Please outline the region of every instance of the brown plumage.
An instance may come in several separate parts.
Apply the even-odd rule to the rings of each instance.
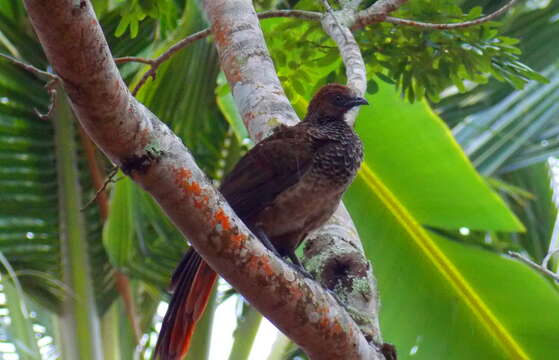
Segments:
[[[237,164],[230,174],[225,177],[220,190],[235,212],[265,245],[282,257],[289,257],[296,266],[301,266],[295,254],[295,250],[308,233],[323,225],[337,208],[342,195],[353,179],[361,163],[363,155],[361,141],[350,126],[344,121],[344,114],[353,107],[366,104],[366,100],[355,95],[351,89],[342,85],[330,84],[321,88],[310,102],[307,115],[301,123],[291,127],[281,126],[270,136],[251,149]],[[191,247],[176,269],[172,279],[173,296],[162,326],[155,352],[155,356],[162,360],[179,360],[186,354],[195,324],[203,313],[211,290],[217,276]]]

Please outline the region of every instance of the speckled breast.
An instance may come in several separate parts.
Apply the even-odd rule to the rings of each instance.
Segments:
[[[313,163],[309,176],[313,178],[316,186],[321,187],[334,187],[343,192],[353,180],[363,160],[363,148],[362,143],[357,135],[353,133],[347,134],[341,139],[330,141],[319,149],[314,156]]]

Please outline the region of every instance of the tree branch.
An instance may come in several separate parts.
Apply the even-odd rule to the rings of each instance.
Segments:
[[[365,66],[360,49],[351,31],[345,26],[340,26],[339,22],[335,21],[336,15],[332,14],[324,17],[322,21],[322,25],[324,30],[336,43],[339,49],[346,69],[347,85],[351,87],[362,97],[365,93],[367,83]],[[354,124],[359,108],[355,108],[346,116],[346,120],[350,125]]]
[[[210,29],[208,28],[197,32],[183,39],[172,46],[161,55],[154,59],[147,59],[139,57],[126,57],[114,59],[117,64],[134,61],[150,65],[150,69],[144,74],[136,85],[132,92],[132,95],[136,95],[139,90],[145,83],[149,77],[155,78],[157,70],[161,64],[170,58],[174,54],[198,40],[202,39],[210,35]]]
[[[3,58],[25,70],[35,75],[41,79],[45,79],[49,81],[57,81],[59,77],[46,71],[41,70],[29,64],[27,64],[11,56],[1,53],[0,54],[0,58]]]
[[[384,20],[388,14],[396,10],[409,0],[378,0],[366,9],[358,12],[354,22],[351,26],[352,30],[364,27],[373,23],[380,22]]]
[[[196,165],[191,155],[176,135],[147,109],[133,98],[119,74],[89,1],[59,0],[24,0],[28,14],[48,58],[69,96],[72,106],[84,128],[106,155],[152,195],[205,260],[257,308],[306,350],[312,358],[329,359],[372,359],[381,358],[377,351],[370,347],[349,315],[321,286],[301,275],[266,249],[249,231]],[[206,4],[221,51],[222,60],[234,60],[233,54],[224,53],[223,39],[238,41],[245,31],[260,30],[249,1],[221,0]],[[238,106],[246,117],[249,113],[248,106],[254,106],[253,118],[263,119],[271,113],[280,116],[285,121],[295,122],[297,117],[289,117],[290,108],[280,87],[264,82],[268,87],[260,89],[266,96],[256,94],[257,103],[243,95],[253,92],[253,84],[244,85],[232,80],[235,98],[245,101]],[[260,77],[269,80],[271,62],[265,48],[248,47],[246,54],[257,59],[248,61],[250,65],[259,65]],[[267,126],[254,124],[250,128],[262,137]],[[234,17],[235,28],[231,28],[230,17]],[[270,107],[284,104],[288,105],[282,109]],[[258,64],[263,54],[266,64]],[[260,113],[266,105],[266,116]],[[236,80],[229,70],[229,79]],[[335,346],[323,346],[335,341]]]
[[[34,109],[35,114],[42,120],[47,120],[51,118],[53,112],[57,94],[56,89],[59,79],[56,75],[50,73],[39,69],[31,65],[25,63],[11,56],[4,54],[0,53],[0,57],[5,59],[17,66],[33,74],[39,78],[48,80],[45,86],[50,97],[48,109],[46,114],[42,114],[38,109]]]
[[[322,18],[322,14],[320,12],[300,10],[272,10],[266,11],[256,14],[259,19],[264,19],[280,17],[296,18],[306,20],[314,21],[318,21]]]
[[[434,23],[429,23],[405,19],[397,18],[388,16],[383,20],[386,22],[395,24],[400,25],[412,26],[427,29],[445,30],[462,28],[474,26],[483,23],[490,21],[503,14],[511,8],[518,0],[511,0],[506,4],[499,9],[492,13],[474,20],[464,22],[452,23],[444,23],[440,24]]]
[[[538,271],[544,275],[550,278],[559,284],[559,275],[549,270],[543,266],[536,263],[519,253],[518,252],[508,251],[508,255],[521,261]]]
[[[115,63],[120,64],[130,62],[137,62],[150,65],[150,69],[144,74],[134,88],[132,94],[135,96],[139,90],[146,82],[150,77],[155,78],[156,72],[160,65],[171,57],[171,56],[195,42],[211,35],[211,30],[208,28],[188,36],[175,44],[157,58],[153,59],[148,59],[140,57],[126,57],[116,58]],[[320,20],[321,14],[316,12],[300,10],[274,10],[272,11],[268,11],[258,14],[259,19],[264,19],[278,17],[287,17],[318,21]]]
[[[503,14],[516,4],[518,0],[511,0],[497,10],[492,13],[474,20],[454,23],[430,23],[388,16],[389,13],[399,8],[399,7],[408,0],[392,0],[382,1],[376,2],[367,9],[359,12],[353,25],[351,30],[356,30],[371,24],[381,21],[398,25],[411,26],[427,29],[440,30],[446,30],[470,27],[493,20]]]

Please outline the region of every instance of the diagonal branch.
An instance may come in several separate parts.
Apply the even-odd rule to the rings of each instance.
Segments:
[[[27,64],[11,56],[4,54],[0,53],[0,58],[4,58],[12,63],[17,66],[41,79],[47,79],[46,88],[50,98],[48,109],[46,114],[42,114],[38,109],[34,109],[35,114],[42,120],[48,120],[51,118],[56,100],[57,93],[56,88],[60,79],[57,76],[46,71],[41,70],[29,64]]]
[[[253,236],[207,179],[177,136],[147,109],[133,98],[119,74],[89,1],[59,0],[24,0],[32,24],[51,64],[60,77],[80,122],[102,151],[156,199],[162,208],[208,263],[247,298],[260,311],[282,329],[314,358],[327,359],[380,359],[378,352],[368,344],[353,321],[342,307],[315,282],[305,278],[271,253]],[[211,1],[208,13],[213,20],[213,30],[219,43],[221,38],[236,37],[244,29],[260,31],[249,1],[222,1]],[[280,87],[269,86],[259,90],[268,96],[257,96],[258,102],[244,98],[254,109],[252,115],[259,120],[265,117],[262,105],[288,105],[282,109],[266,108],[266,113],[282,114],[290,108]],[[245,85],[233,80],[233,90],[238,102],[245,92],[253,92],[252,84]],[[240,27],[231,30],[228,23],[215,20],[232,13]],[[260,75],[269,80],[271,62],[267,56],[269,62],[259,68]],[[248,53],[254,57],[266,56],[265,46]],[[267,125],[254,125],[250,128],[263,136]],[[246,103],[241,106],[244,116],[248,114]],[[291,118],[282,116],[283,120],[297,121],[293,113]],[[276,92],[268,99],[270,89]],[[334,341],[336,346],[323,346]],[[229,55],[221,52],[222,60]]]
[[[542,264],[543,265],[538,264],[531,260],[527,257],[517,252],[512,251],[508,251],[508,255],[521,261],[528,265],[539,272],[553,280],[559,284],[559,275],[551,271],[545,267],[546,263]]]
[[[131,94],[136,95],[139,90],[150,77],[155,78],[157,69],[164,62],[177,52],[193,43],[210,35],[210,29],[208,28],[197,32],[179,41],[158,57],[154,59],[134,58],[128,57],[115,59],[116,63],[121,63],[133,61],[144,63],[150,65],[151,67],[142,77],[136,85]]]
[[[373,23],[383,21],[387,15],[401,7],[401,6],[409,0],[378,0],[370,6],[363,10],[358,13],[354,24],[352,29],[360,28]]]
[[[27,64],[11,56],[1,53],[0,54],[0,58],[3,58],[25,70],[35,75],[41,79],[46,79],[52,82],[59,81],[57,76],[46,71],[41,70],[29,64]]]
[[[398,25],[411,26],[425,29],[440,30],[446,30],[470,27],[475,26],[493,20],[506,12],[516,4],[518,0],[510,0],[499,9],[485,16],[469,21],[453,23],[430,23],[388,16],[389,13],[398,9],[406,0],[381,0],[376,2],[368,8],[358,13],[355,22],[352,27],[353,31],[371,24],[381,21]]]
[[[137,62],[150,65],[150,69],[143,75],[133,89],[132,94],[136,95],[139,90],[146,82],[150,77],[154,79],[159,66],[170,58],[176,53],[195,42],[211,35],[210,28],[205,29],[194,33],[179,41],[158,57],[154,59],[148,59],[140,57],[126,57],[116,58],[115,63],[120,64],[130,62]],[[273,10],[258,14],[259,19],[264,19],[278,17],[289,17],[310,20],[319,21],[321,16],[320,13],[310,11],[298,10]]]
[[[469,21],[454,23],[428,23],[424,22],[405,19],[397,18],[388,16],[383,20],[386,22],[395,24],[400,25],[404,25],[418,27],[426,29],[445,30],[462,28],[469,27],[481,24],[492,20],[498,17],[503,14],[511,8],[518,0],[511,0],[500,8],[492,13],[482,17]]]

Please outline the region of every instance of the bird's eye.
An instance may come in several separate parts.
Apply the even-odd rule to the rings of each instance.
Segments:
[[[338,105],[341,105],[343,102],[343,97],[340,95],[336,95],[335,100]]]

